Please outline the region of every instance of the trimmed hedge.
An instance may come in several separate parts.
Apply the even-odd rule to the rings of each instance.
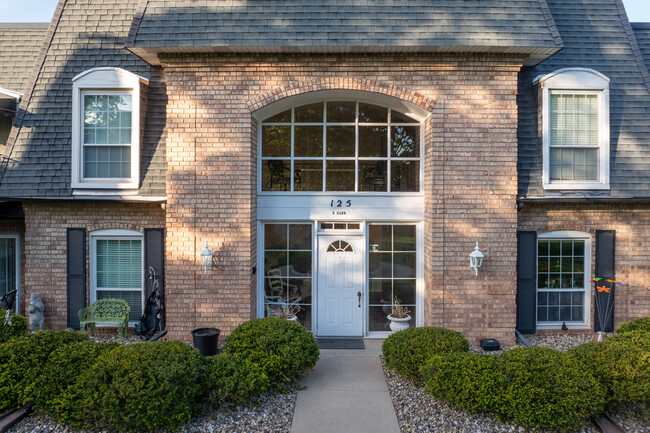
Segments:
[[[319,351],[314,336],[302,326],[296,322],[274,317],[268,317],[260,319],[253,319],[238,326],[226,339],[224,352],[230,354],[237,355],[250,363],[258,365],[268,378],[272,388],[281,389],[284,383],[297,379],[316,364],[319,357]]]
[[[37,409],[50,413],[55,413],[56,400],[61,393],[67,390],[69,386],[73,385],[79,376],[88,371],[95,363],[98,357],[104,353],[115,349],[120,346],[116,343],[98,343],[90,341],[77,341],[59,347],[51,353],[40,375],[27,389],[27,393],[35,403]]]
[[[455,352],[466,352],[470,349],[468,343],[461,333],[444,328],[430,327],[421,327],[417,328],[411,328],[391,334],[383,343],[382,350],[386,366],[409,378],[416,379],[421,377],[420,369],[428,360],[437,355],[443,355]]]
[[[257,364],[248,361],[241,356],[228,353],[223,353],[210,359],[207,366],[206,383],[209,390],[208,401],[214,406],[232,406],[244,404],[257,398],[271,387],[270,381],[263,368]]]
[[[646,317],[644,318],[640,318],[632,321],[628,323],[624,323],[617,329],[617,334],[622,334],[635,331],[650,332],[650,317]]]
[[[583,369],[591,372],[607,390],[607,405],[611,407],[614,403],[625,402],[632,402],[640,405],[650,411],[650,349],[650,333],[630,332],[614,338],[608,338],[605,342],[584,344],[569,350],[568,355],[580,363]]]
[[[0,345],[0,398],[0,413],[16,408],[32,400],[30,393],[34,390],[32,385],[41,374],[46,363],[51,353],[60,347],[73,342],[85,341],[89,338],[82,334],[69,331],[54,330],[52,331],[40,331],[36,333],[13,339]]]
[[[605,401],[605,390],[589,372],[582,369],[580,364],[560,351],[543,347],[516,348],[496,356],[472,354],[457,354],[432,358],[429,364],[423,368],[426,388],[435,396],[471,411],[487,411],[495,413],[500,420],[512,419],[525,426],[556,431],[569,431],[585,424],[590,416],[602,411]]]
[[[53,414],[58,421],[77,427],[92,427],[99,426],[118,431],[148,431],[160,429],[175,429],[183,425],[200,412],[204,395],[203,385],[205,360],[196,349],[176,340],[150,343],[125,345],[101,354],[92,368],[85,373],[54,402],[55,410]]]
[[[11,313],[12,321],[12,325],[7,329],[4,323],[4,319],[6,314],[6,310],[0,309],[0,342],[5,342],[13,338],[20,337],[26,335],[28,327],[28,322],[27,318],[16,313]]]

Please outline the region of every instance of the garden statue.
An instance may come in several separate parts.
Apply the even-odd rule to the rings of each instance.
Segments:
[[[42,294],[38,293],[30,293],[29,314],[29,324],[31,329],[33,333],[36,332],[37,327],[39,331],[43,329],[44,316],[43,312],[45,308],[42,299]]]

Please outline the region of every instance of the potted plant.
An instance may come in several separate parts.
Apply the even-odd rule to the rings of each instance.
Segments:
[[[292,304],[283,304],[273,308],[269,308],[269,314],[270,316],[282,318],[288,320],[294,321],[298,322],[297,314],[301,309],[298,305]]]
[[[412,318],[408,313],[410,312],[407,307],[401,305],[398,299],[395,296],[394,301],[392,308],[392,314],[390,314],[386,317],[390,320],[390,329],[395,332],[397,332],[409,328],[409,324],[408,321]]]

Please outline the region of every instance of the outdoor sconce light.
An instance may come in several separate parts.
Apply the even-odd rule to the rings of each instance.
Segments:
[[[206,239],[205,245],[202,251],[200,252],[201,264],[205,269],[205,274],[207,274],[208,270],[209,267],[213,266],[213,258],[214,254],[212,250],[209,248],[207,240]]]
[[[476,277],[478,274],[478,270],[481,266],[484,258],[485,256],[483,252],[480,250],[477,240],[476,245],[474,250],[470,255],[470,268],[474,269],[475,271]]]

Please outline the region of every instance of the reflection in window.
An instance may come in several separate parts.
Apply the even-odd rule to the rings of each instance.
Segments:
[[[394,299],[397,298],[401,304],[407,306],[411,312],[411,326],[415,326],[416,282],[416,265],[417,261],[416,244],[416,225],[389,225],[371,224],[369,230],[369,331],[389,331],[389,322],[386,316],[391,313]]]
[[[264,224],[264,308],[266,317],[273,311],[289,306],[297,307],[298,311],[297,315],[298,321],[308,329],[311,329],[312,294],[312,224]]]
[[[366,103],[346,101],[328,101],[299,106],[275,115],[262,122],[261,133],[261,163],[262,167],[261,186],[262,191],[411,192],[420,191],[421,126],[417,120],[391,109]]]

